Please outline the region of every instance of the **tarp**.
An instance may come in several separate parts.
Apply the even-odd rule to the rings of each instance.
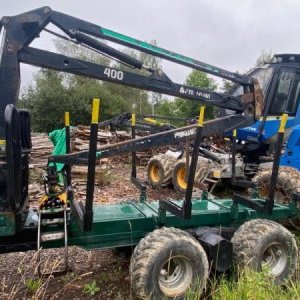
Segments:
[[[53,155],[59,155],[66,154],[66,133],[65,128],[61,129],[58,129],[51,132],[48,135],[51,142],[53,143],[54,147],[53,151],[52,152]],[[61,171],[63,169],[64,165],[63,163],[55,163],[57,171]],[[50,163],[50,165],[53,165],[53,163]]]

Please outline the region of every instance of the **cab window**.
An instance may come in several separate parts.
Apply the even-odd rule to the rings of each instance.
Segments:
[[[287,113],[291,115],[295,115],[298,105],[299,101],[300,83],[300,75],[291,70],[282,70],[280,74],[279,79],[278,85],[276,90],[274,98],[273,103],[270,110],[270,114],[279,115],[283,113]]]

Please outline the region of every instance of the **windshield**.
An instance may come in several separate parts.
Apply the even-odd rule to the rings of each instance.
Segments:
[[[270,83],[273,72],[273,68],[259,68],[257,69],[251,70],[247,76],[257,79],[262,90],[262,91],[264,98],[265,98],[268,87]],[[244,91],[243,86],[239,85],[235,85],[232,89],[230,93],[233,96],[237,97],[241,97],[244,93]],[[225,109],[225,114],[228,115],[236,113],[233,110]]]
[[[262,90],[263,95],[265,98],[270,81],[273,72],[273,68],[259,68],[261,69],[256,69],[249,73],[248,75],[249,77],[257,79]],[[233,88],[230,94],[237,97],[242,96],[244,92],[243,91],[243,87],[239,85],[238,85],[234,87]]]

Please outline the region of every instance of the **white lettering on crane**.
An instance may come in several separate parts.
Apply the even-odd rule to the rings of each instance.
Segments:
[[[177,138],[181,138],[191,136],[196,134],[196,128],[192,128],[194,129],[189,129],[184,131],[176,132],[174,133],[174,137]]]
[[[196,91],[192,89],[186,88],[182,86],[181,87],[179,91],[181,94],[189,96],[196,96],[201,98],[210,99],[211,99],[211,94],[206,92]]]

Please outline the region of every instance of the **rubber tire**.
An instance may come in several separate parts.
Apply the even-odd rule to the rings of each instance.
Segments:
[[[276,202],[280,204],[289,204],[291,200],[293,193],[300,193],[300,172],[294,168],[285,166],[279,168],[276,190],[277,197]],[[272,169],[267,169],[259,172],[252,180],[260,185],[259,194],[260,197],[265,198],[268,196],[270,182],[271,182]],[[282,222],[285,226],[289,225],[300,226],[300,216],[296,217],[288,220],[283,220]],[[253,190],[249,190],[249,194],[253,194]],[[300,208],[300,203],[298,203],[298,207]]]
[[[276,284],[281,284],[294,274],[297,264],[298,254],[298,250],[296,242],[291,232],[281,225],[273,221],[262,219],[255,219],[247,222],[240,226],[236,232],[235,232],[231,241],[233,245],[233,258],[236,265],[241,268],[247,267],[255,271],[261,271],[262,267],[262,257],[267,246],[274,242],[281,243],[286,249],[288,260],[287,264],[282,272],[275,277],[273,275],[273,279]]]
[[[172,174],[172,181],[174,188],[174,189],[177,193],[185,195],[186,189],[181,187],[178,182],[177,177],[178,170],[182,168],[182,167],[186,167],[186,161],[185,159],[177,162],[174,167]]]
[[[147,167],[147,177],[148,181],[152,187],[157,188],[164,187],[171,183],[172,176],[172,172],[175,164],[176,164],[177,160],[176,158],[166,154],[158,154],[160,155],[153,156],[149,161]],[[151,178],[151,173],[150,171],[153,166],[157,166],[159,170],[159,180],[154,182]]]
[[[166,297],[160,289],[158,280],[160,270],[170,255],[177,255],[184,256],[191,262],[193,271],[192,282],[196,282],[197,279],[202,278],[201,283],[195,288],[200,291],[205,288],[208,275],[209,263],[205,251],[198,241],[188,233],[179,229],[163,227],[155,230],[144,237],[135,248],[130,263],[130,274],[131,284],[133,291],[138,298],[147,299],[184,299],[186,293],[172,297]],[[193,285],[186,290],[192,289]]]
[[[213,166],[213,164],[211,164],[200,159],[199,158],[197,165],[194,182],[197,184],[201,183],[207,174],[208,173],[209,173]],[[180,160],[175,164],[172,175],[172,181],[174,188],[175,191],[180,194],[184,195],[186,191],[186,189],[181,188],[177,180],[177,173],[179,169],[180,168],[185,165],[186,165],[186,160],[185,158]]]

